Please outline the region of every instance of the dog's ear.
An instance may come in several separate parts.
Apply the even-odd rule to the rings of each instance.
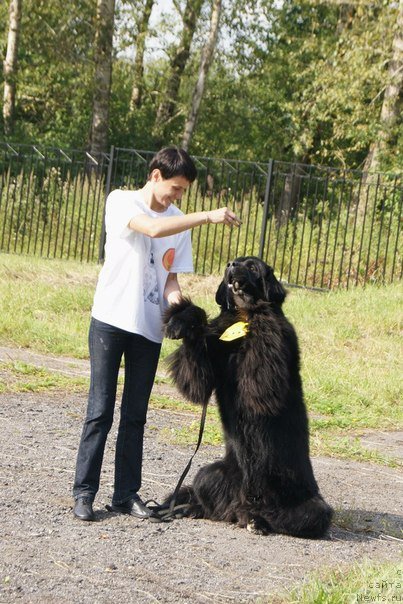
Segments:
[[[222,281],[219,286],[216,292],[215,299],[216,303],[223,308],[227,308],[228,306],[228,302],[227,291],[228,289],[224,281]]]
[[[286,297],[287,293],[285,289],[281,283],[277,280],[271,267],[267,267],[266,273],[264,281],[265,289],[265,293],[268,301],[279,305],[280,306],[282,305]]]

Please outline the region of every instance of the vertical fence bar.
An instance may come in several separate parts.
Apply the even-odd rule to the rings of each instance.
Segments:
[[[261,196],[260,192],[262,187],[262,182],[264,187],[266,187],[266,183],[267,175],[264,179],[260,173],[258,179],[258,188],[256,193],[257,197],[255,202],[256,204],[256,210],[255,208],[252,230],[251,255],[259,255],[259,249],[255,254],[255,245],[257,233],[257,227],[259,216],[260,205],[259,200],[262,197],[263,201],[262,208],[262,215],[264,210],[264,194]],[[248,213],[247,232],[249,232],[250,218],[249,220],[251,207]],[[269,196],[268,203],[268,207],[270,207],[270,194]],[[247,242],[245,237],[245,249],[247,249]],[[266,223],[267,226],[267,220]],[[259,244],[260,247],[260,241]]]
[[[299,192],[293,212],[292,223],[293,223],[292,232],[292,242],[290,252],[288,274],[287,279],[287,283],[291,283],[292,279],[292,272],[295,248],[298,235],[298,215],[300,206],[301,196],[301,190],[303,190],[304,181],[301,180],[298,192]]]
[[[105,155],[103,155],[103,158],[101,170],[95,182],[95,187],[92,204],[89,230],[90,236],[89,244],[87,248],[87,263],[90,259],[94,259],[94,251],[96,239],[97,226],[98,220],[98,213],[100,202],[100,192],[101,192],[104,174],[104,167]]]
[[[198,205],[200,190],[200,184],[198,178],[196,184],[192,184],[192,185],[188,190],[187,197],[186,210],[183,210],[181,204],[181,210],[186,214],[188,213],[188,209],[190,201],[190,194],[192,190],[194,196],[194,200],[193,211],[198,211]],[[197,262],[198,261],[200,254],[202,230],[198,229],[196,233],[193,229],[191,234],[192,238],[192,244],[197,236],[196,252],[195,254]],[[202,200],[201,205],[203,209],[203,202]]]
[[[54,182],[52,184],[53,191],[52,195],[51,212],[50,221],[50,225],[48,237],[48,242],[46,256],[49,257],[52,237],[53,230],[53,226],[55,211],[55,204],[56,200],[57,186],[59,186],[60,162],[60,153],[57,158],[56,167],[54,170],[54,174],[50,170],[50,177],[54,178]]]
[[[320,287],[323,288],[324,283],[326,266],[328,250],[329,245],[330,231],[332,220],[332,207],[335,197],[335,184],[333,180],[332,182],[331,193],[328,204],[329,204],[328,211],[329,216],[327,222],[327,226],[325,244],[323,262],[322,268],[321,283]]]
[[[74,175],[73,164],[73,159],[71,168],[68,172],[68,184],[66,190],[66,198],[64,216],[62,236],[60,251],[60,258],[63,258],[65,246],[65,242],[68,238],[68,212],[70,205],[70,199],[71,191],[74,190],[74,185],[72,188],[73,173]],[[76,175],[75,182],[77,182],[78,175]],[[69,244],[66,243],[68,249]],[[67,250],[67,258],[69,256]],[[73,206],[74,208],[74,201]]]
[[[99,246],[98,257],[98,261],[99,263],[103,262],[104,258],[104,248],[106,239],[105,220],[105,214],[106,200],[110,192],[111,188],[111,182],[115,151],[115,147],[112,145],[110,149],[109,160],[105,190],[104,201],[103,215]]]
[[[20,228],[20,221],[21,217],[24,194],[25,178],[23,178],[19,184],[19,194],[18,209],[16,219],[15,227],[14,246],[14,253],[16,252],[19,238]],[[18,185],[18,179],[17,182]]]
[[[361,192],[362,176],[359,181],[358,188],[358,192],[356,198],[354,217],[353,229],[351,242],[351,246],[349,264],[347,274],[347,282],[346,287],[348,290],[349,286],[350,275],[351,273],[353,256],[355,252],[354,246],[355,242],[355,238],[357,222],[359,203]],[[358,274],[358,267],[357,272]]]
[[[274,164],[274,160],[270,158],[268,167],[266,184],[264,197],[263,214],[262,218],[260,240],[258,258],[263,259],[267,228],[268,214],[269,206],[269,202],[271,191],[273,175]]]
[[[312,286],[315,287],[316,285],[316,275],[318,263],[319,256],[319,252],[321,241],[322,229],[324,220],[325,206],[325,201],[327,196],[329,176],[329,171],[327,168],[323,192],[322,196],[321,213],[319,220],[319,225],[318,238],[316,248],[315,260],[313,276],[312,282]]]
[[[299,249],[297,269],[296,280],[296,284],[299,284],[299,277],[301,266],[303,254],[303,246],[305,237],[306,223],[307,225],[308,209],[309,201],[308,196],[305,205],[304,213],[303,218],[303,223],[302,228],[300,245]]]
[[[381,205],[381,214],[380,223],[378,223],[379,232],[377,248],[376,253],[375,264],[375,268],[377,275],[378,273],[378,263],[380,251],[380,247],[381,243],[384,219],[385,209],[385,200],[387,192],[387,190],[386,186],[383,186],[383,193]]]
[[[366,265],[365,272],[364,281],[364,285],[367,280],[371,251],[372,239],[374,227],[378,192],[380,184],[380,175],[378,174],[377,178],[377,182],[375,191],[373,208],[369,239],[368,245]]]
[[[247,235],[249,231],[250,218],[251,214],[251,205],[254,193],[255,179],[255,166],[251,174],[250,187],[250,191],[248,203],[248,210],[246,217],[246,222],[244,222],[243,227],[245,231],[243,246],[243,250],[242,254],[243,256],[247,255]],[[256,203],[255,214],[257,215],[258,210],[259,206],[258,197],[256,194],[255,205]],[[252,249],[253,251],[253,246]]]
[[[290,205],[293,201],[293,197],[294,187],[299,185],[296,185],[296,180],[298,177],[297,172],[294,165],[294,171],[292,176],[291,185],[291,189],[289,192],[289,198],[285,212],[285,230],[283,246],[283,252],[281,262],[279,275],[281,280],[283,277],[284,267],[285,261],[286,251],[288,239],[288,234],[291,214],[292,212],[292,206]],[[285,180],[285,186],[286,184],[286,178]]]
[[[68,171],[66,168],[68,165],[65,161],[62,165],[60,180],[60,187],[58,199],[58,207],[57,214],[58,214],[56,231],[55,236],[53,250],[53,257],[56,258],[57,256],[57,247],[58,245],[62,214],[63,202],[64,196],[63,198],[65,178],[66,172],[68,175]],[[67,205],[67,199],[66,202]]]
[[[390,237],[392,225],[392,220],[394,208],[395,201],[396,187],[396,183],[397,177],[395,177],[393,185],[393,191],[392,200],[390,206],[390,211],[388,225],[386,242],[385,253],[385,259],[384,263],[383,268],[382,282],[385,283],[386,273],[387,262],[388,258],[389,246]]]
[[[18,175],[15,179],[14,187],[12,192],[11,201],[11,213],[9,221],[8,241],[7,244],[7,252],[10,252],[10,248],[12,244],[13,224],[15,210],[16,198],[16,190],[18,182]]]
[[[366,188],[365,199],[365,206],[362,218],[363,220],[361,227],[361,233],[358,258],[356,272],[356,276],[355,285],[358,286],[359,277],[359,273],[362,255],[363,253],[364,240],[365,232],[365,227],[369,197],[369,186],[365,183]],[[359,212],[360,199],[358,197],[357,204],[357,208]]]
[[[208,179],[211,174],[211,159],[208,159],[206,166],[205,185],[204,190],[202,194],[202,205],[203,209],[205,208],[206,196],[209,197],[208,207],[208,211],[212,210],[213,198],[213,191],[210,192],[210,195],[207,195],[208,189]],[[205,274],[206,272],[206,267],[208,251],[208,244],[211,232],[209,223],[206,228],[204,249],[203,256],[203,264],[202,273]]]
[[[41,195],[40,197],[41,201],[40,206],[40,210],[39,215],[42,220],[43,225],[42,230],[42,235],[40,249],[40,255],[43,256],[43,251],[47,226],[48,222],[48,213],[49,195],[50,179],[47,173],[48,164],[47,162],[49,155],[46,151],[46,155],[42,157],[43,165],[43,185],[46,183],[45,203],[43,203],[43,199]],[[43,188],[40,192],[42,193]]]
[[[38,161],[37,157],[35,157],[31,166],[33,165],[32,178],[32,198],[30,212],[29,233],[27,253],[30,253],[31,243],[34,245],[35,232],[33,231],[35,219],[35,209],[36,205],[35,203],[36,197],[36,193],[38,178],[38,174],[37,165]]]
[[[350,183],[350,193],[348,197],[347,205],[346,210],[346,217],[345,224],[343,241],[340,260],[339,269],[338,281],[339,285],[342,283],[342,279],[344,259],[345,250],[346,246],[347,236],[349,222],[349,218],[350,208],[352,196],[352,183]]]
[[[332,259],[329,282],[329,289],[331,289],[332,285],[334,271],[336,259],[337,245],[340,225],[341,217],[341,213],[344,191],[345,181],[343,178],[341,186],[341,190],[339,194],[339,198],[337,210],[336,230],[334,240]]]
[[[401,189],[400,199],[399,204],[399,211],[397,219],[397,229],[395,242],[394,249],[392,266],[391,273],[391,282],[393,282],[394,276],[395,266],[398,249],[398,244],[400,231],[401,217],[403,202],[403,189]],[[401,278],[401,274],[400,277],[398,278]]]
[[[224,180],[223,176],[225,175],[225,165],[223,160],[221,160],[221,178],[219,179],[220,185],[220,189],[218,193],[218,207],[221,203],[222,191],[222,184]],[[218,271],[221,272],[221,264],[223,251],[224,239],[225,234],[223,225],[221,228],[221,239],[219,255],[218,266]],[[214,244],[216,239],[216,235],[218,231],[217,227],[214,231]],[[212,255],[214,258],[215,244],[212,251]]]
[[[314,195],[313,195],[311,211],[310,222],[310,230],[308,242],[308,248],[306,257],[305,272],[303,285],[307,288],[307,281],[309,273],[310,260],[311,252],[312,241],[314,228],[314,222],[315,216],[316,204],[318,185],[318,177],[315,181]],[[306,204],[307,210],[309,205],[309,194],[311,187],[312,178],[310,172],[309,176],[307,188],[307,197]]]
[[[233,193],[233,205],[232,209],[237,213],[242,221],[242,201],[241,203],[239,212],[236,211],[236,200],[240,197],[238,196],[239,186],[240,179],[242,183],[242,189],[243,191],[245,180],[245,173],[240,178],[240,166],[238,163],[237,177],[236,175],[235,189]],[[238,258],[239,253],[240,229],[237,229],[236,233],[235,250],[233,256]],[[242,200],[243,197],[241,192],[240,199]]]
[[[32,154],[30,157],[28,181],[26,191],[25,205],[25,209],[23,219],[23,229],[20,250],[21,253],[24,252],[24,242],[27,228],[28,210],[30,195],[32,179],[33,178],[32,171]]]

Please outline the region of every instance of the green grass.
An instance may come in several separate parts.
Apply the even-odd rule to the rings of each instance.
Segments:
[[[93,264],[84,264],[74,261],[48,259],[0,253],[0,345],[28,348],[44,353],[82,358],[87,358],[88,354],[87,335],[93,297],[100,266]],[[183,276],[182,281],[190,283],[190,292],[197,288],[198,294],[194,296],[195,301],[204,307],[209,297],[205,286],[200,287],[200,279],[192,276]],[[164,341],[161,357],[165,358],[176,346],[176,342]],[[204,282],[211,283],[208,277]],[[217,284],[217,278],[212,281]],[[192,285],[196,279],[197,285]]]
[[[345,567],[330,571],[323,571],[308,576],[303,586],[292,590],[288,596],[275,596],[266,600],[266,603],[277,604],[355,604],[361,602],[403,602],[403,564],[393,563],[376,563],[365,561],[364,563],[356,564],[349,568]],[[259,604],[263,604],[263,600],[259,600]]]
[[[369,430],[402,430],[402,382],[401,307],[403,288],[398,283],[382,287],[373,285],[363,289],[341,290],[323,294],[292,288],[283,309],[298,331],[302,355],[302,373],[306,400],[311,419],[311,450],[314,455],[330,455],[391,465],[396,465],[395,461],[382,454],[364,449],[358,437]],[[99,267],[71,261],[44,260],[29,257],[0,254],[0,344],[28,348],[45,353],[82,358],[87,357],[87,334],[91,305]],[[181,276],[182,289],[213,316],[218,313],[213,294],[219,281],[218,277]],[[208,418],[204,442],[214,444],[222,441],[217,410],[212,406]],[[198,419],[188,427],[167,433],[166,437],[179,443],[195,443],[198,431]],[[157,405],[165,404],[167,408],[200,411],[195,407],[168,398],[162,402],[155,399]],[[165,340],[161,356],[162,360],[177,346],[176,342]]]
[[[72,262],[39,259],[34,257],[19,256],[0,254],[0,340],[3,345],[24,347],[46,353],[84,358],[88,355],[87,330],[94,289],[99,267]]]
[[[89,378],[71,377],[62,374],[19,361],[12,361],[7,363],[0,362],[0,394],[4,393],[27,392],[39,392],[59,390],[68,390],[72,392],[88,391],[89,382]]]

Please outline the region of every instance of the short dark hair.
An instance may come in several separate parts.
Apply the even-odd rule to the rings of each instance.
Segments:
[[[197,178],[197,171],[194,163],[189,154],[184,149],[177,147],[165,147],[156,153],[152,159],[149,166],[149,177],[154,169],[159,169],[163,178],[168,179],[177,176],[182,176],[192,183]]]

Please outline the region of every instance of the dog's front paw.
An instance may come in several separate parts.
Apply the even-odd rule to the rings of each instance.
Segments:
[[[203,309],[193,304],[190,299],[185,298],[180,302],[172,305],[166,312],[164,316],[165,334],[169,339],[178,339],[185,338],[194,339],[200,336],[207,322],[207,315]]]

